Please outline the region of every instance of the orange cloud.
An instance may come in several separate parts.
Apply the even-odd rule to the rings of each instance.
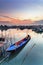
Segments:
[[[30,20],[22,20],[16,19],[4,18],[0,18],[0,22],[3,21],[3,23],[7,22],[8,24],[9,22],[16,25],[24,25],[32,23],[32,21]]]
[[[43,19],[43,17],[39,16],[41,17],[37,17],[25,20],[15,19],[17,18],[11,18],[7,16],[4,16],[0,17],[0,22],[3,21],[2,23],[7,23],[6,22],[8,23],[16,25],[27,25],[35,22],[35,21]],[[4,22],[4,21],[5,21],[5,22]]]
[[[12,21],[8,18],[2,18],[4,17],[0,18],[0,21]]]

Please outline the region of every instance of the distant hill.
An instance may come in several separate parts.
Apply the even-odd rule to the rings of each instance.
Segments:
[[[34,21],[36,22],[32,24],[43,24],[43,20],[38,20],[40,21]]]

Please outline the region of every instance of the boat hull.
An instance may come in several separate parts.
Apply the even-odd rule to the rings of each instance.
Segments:
[[[16,48],[14,49],[15,48],[10,49],[11,47],[11,46],[5,51],[10,52],[15,52],[22,49],[24,46],[25,48],[25,45],[29,42],[30,38],[31,40],[30,35],[27,40],[23,41],[25,40],[21,39],[23,40],[21,44]],[[12,45],[15,46],[15,44]],[[24,39],[25,39],[25,38],[24,37]],[[18,43],[18,42],[17,41],[17,43]]]

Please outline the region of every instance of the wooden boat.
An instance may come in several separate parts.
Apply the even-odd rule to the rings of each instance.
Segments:
[[[27,35],[26,37],[19,41],[13,44],[5,50],[8,52],[12,52],[17,50],[23,46],[25,46],[27,42],[31,39],[30,35]]]

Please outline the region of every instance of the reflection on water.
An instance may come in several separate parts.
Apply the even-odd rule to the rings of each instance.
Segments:
[[[22,64],[22,65],[43,65],[43,33],[41,34],[36,33],[34,31],[31,30],[25,29],[24,30],[21,30],[19,29],[18,31],[17,29],[10,29],[6,31],[3,31],[3,35],[4,37],[9,38],[10,41],[10,38],[12,38],[11,40],[12,40],[12,43],[16,42],[17,41],[25,37],[28,34],[31,36],[31,40],[27,43],[27,45],[22,49],[21,52],[14,57],[14,55],[11,57],[6,59],[5,61],[1,63],[1,65],[21,65]],[[24,57],[25,57],[28,51],[28,54],[25,60],[24,60],[23,64],[22,64],[22,61],[23,61]],[[33,48],[32,47],[35,42],[36,45]],[[1,31],[0,31],[0,37],[1,37]],[[30,52],[30,49],[31,49],[31,52]],[[9,42],[9,41],[8,41]],[[31,49],[32,48],[32,49]]]

